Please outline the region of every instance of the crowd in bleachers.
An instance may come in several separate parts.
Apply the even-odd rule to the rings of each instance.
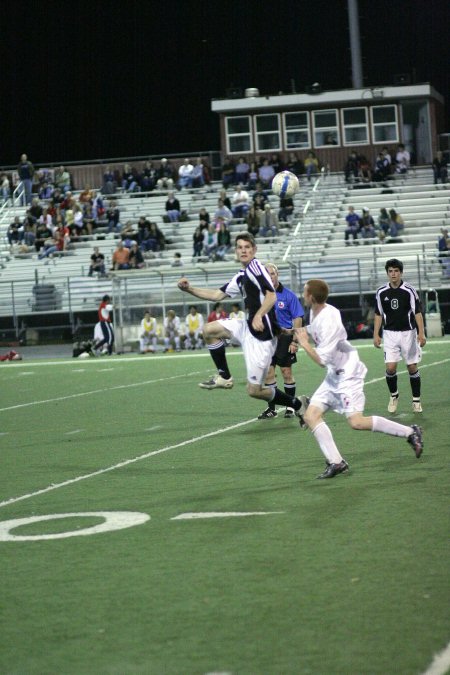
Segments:
[[[353,206],[349,206],[347,216],[346,214],[345,245],[351,245],[349,244],[359,245],[361,241],[365,244],[384,242],[394,243],[401,242],[400,236],[405,226],[403,218],[394,208],[388,209],[381,207],[376,222],[370,213],[369,208],[363,206],[361,214],[357,213]]]

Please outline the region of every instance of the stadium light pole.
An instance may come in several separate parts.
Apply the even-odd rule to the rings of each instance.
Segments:
[[[353,88],[358,89],[363,88],[363,82],[362,63],[359,24],[358,5],[356,0],[347,0],[348,7],[349,23],[350,45],[351,50],[352,72],[352,80]]]

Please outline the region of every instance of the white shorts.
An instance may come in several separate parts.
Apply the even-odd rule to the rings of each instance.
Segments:
[[[324,412],[330,409],[337,413],[345,415],[348,417],[357,412],[362,413],[365,407],[364,380],[359,378],[353,378],[344,380],[340,385],[336,386],[335,382],[330,382],[327,377],[311,397],[310,404],[316,406]]]
[[[385,363],[395,363],[404,360],[407,365],[419,363],[421,359],[421,349],[417,340],[417,332],[415,329],[406,331],[395,331],[383,330],[383,339],[384,359]]]
[[[236,342],[242,346],[246,367],[248,383],[255,384],[264,385],[266,377],[277,343],[277,339],[261,341],[254,337],[248,328],[247,321],[242,319],[220,319],[217,321],[233,335],[232,341]]]

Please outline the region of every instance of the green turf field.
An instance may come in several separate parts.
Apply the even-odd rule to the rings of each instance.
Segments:
[[[300,430],[297,420],[255,420],[264,406],[246,396],[242,354],[230,348],[229,359],[236,382],[233,390],[205,391],[196,385],[214,371],[207,352],[161,356],[128,356],[86,360],[27,361],[0,365],[0,553],[1,585],[0,616],[0,675],[203,675],[213,673],[240,675],[327,675],[418,674],[428,672],[434,656],[450,643],[448,463],[450,352],[448,339],[428,342],[421,366],[425,451],[418,461],[404,439],[351,430],[342,418],[332,413],[326,416],[341,450],[351,467],[350,473],[326,482],[314,480],[325,464],[310,432]],[[356,343],[369,370],[366,381],[366,412],[386,415],[388,397],[382,353],[362,341]],[[325,373],[302,354],[295,370],[299,393],[312,393]],[[409,382],[402,364],[399,378],[400,402],[396,419],[407,424],[417,421],[411,410]],[[147,521],[111,530],[120,518],[118,512],[147,514]],[[31,517],[31,521],[15,529],[3,521]],[[41,521],[39,516],[75,514]]]

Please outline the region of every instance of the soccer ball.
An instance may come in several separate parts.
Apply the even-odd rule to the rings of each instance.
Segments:
[[[295,174],[286,170],[276,174],[272,181],[272,191],[281,198],[292,197],[299,191],[299,181]]]

